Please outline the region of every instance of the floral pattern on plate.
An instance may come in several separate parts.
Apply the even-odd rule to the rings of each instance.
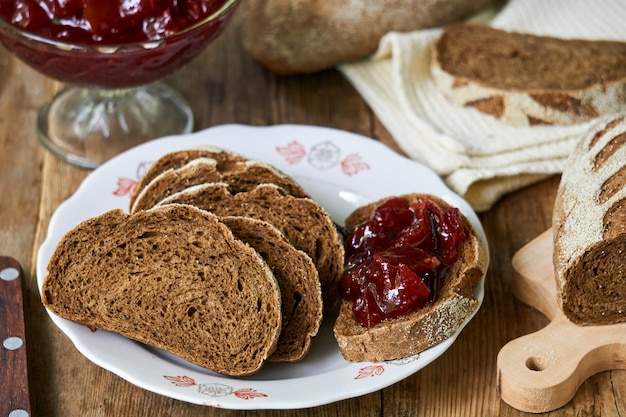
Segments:
[[[465,201],[451,191],[434,172],[420,164],[399,155],[381,143],[356,134],[328,128],[296,125],[257,127],[237,125],[222,125],[191,134],[157,139],[120,154],[88,175],[76,192],[58,208],[51,218],[47,237],[37,253],[37,284],[42,285],[48,261],[62,235],[81,221],[115,208],[127,210],[129,194],[151,162],[171,151],[204,146],[220,147],[272,165],[295,178],[331,215],[339,225],[356,207],[388,196],[411,192],[422,192],[438,195],[461,209],[484,240],[484,233],[476,215]],[[313,407],[377,391],[410,376],[441,356],[454,342],[461,330],[445,341],[411,358],[374,364],[350,362],[343,359],[333,335],[333,316],[326,317],[308,355],[301,362],[286,364],[266,364],[258,374],[244,378],[233,378],[216,374],[186,362],[172,355],[106,331],[93,332],[85,327],[50,314],[52,320],[70,339],[81,353],[93,362],[142,388],[182,401],[230,409],[293,409]],[[481,302],[484,295],[484,278],[475,289],[475,295]]]

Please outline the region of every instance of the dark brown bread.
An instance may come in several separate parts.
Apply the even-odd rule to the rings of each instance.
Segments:
[[[240,162],[244,162],[249,160],[245,157],[237,154],[233,152],[214,147],[207,147],[193,149],[186,149],[167,153],[152,163],[148,169],[139,180],[134,188],[130,198],[129,208],[131,212],[135,201],[145,186],[162,173],[169,170],[174,170],[183,167],[191,161],[198,158],[206,158],[215,160],[217,171],[223,171],[228,170],[231,165]]]
[[[129,215],[120,210],[113,210],[83,222],[67,233],[59,243],[49,262],[42,290],[42,301],[48,309],[59,316],[91,327],[112,331],[172,353],[188,361],[226,375],[249,375],[257,372],[276,347],[281,327],[281,299],[278,284],[269,268],[254,249],[234,237],[229,229],[216,216],[191,206],[169,205]]]
[[[308,198],[299,198],[286,194],[284,190],[273,184],[261,184],[249,192],[231,193],[228,184],[217,183],[213,184],[203,184],[188,188],[163,200],[162,204],[176,203],[193,205],[222,217],[229,216],[240,216],[249,217],[265,221],[275,226],[293,246],[310,256],[318,270],[325,310],[333,309],[338,299],[337,284],[343,270],[344,250],[340,236],[330,216],[318,203]]]
[[[382,37],[391,30],[400,32],[439,26],[463,19],[492,4],[495,0],[337,0],[320,2],[315,0],[248,0],[245,10],[246,14],[243,39],[244,46],[258,62],[269,70],[282,74],[307,73],[330,68],[342,63],[363,58],[375,52]]]
[[[289,194],[299,197],[306,197],[310,196],[293,179],[269,165],[258,161],[234,161],[227,164],[218,164],[216,159],[201,157],[192,160],[180,168],[167,170],[158,175],[139,192],[131,208],[131,212],[147,209],[152,207],[165,198],[191,186],[206,183],[223,182],[229,184],[230,188],[233,193],[248,191],[262,183],[272,183],[282,188]]]
[[[431,70],[434,81],[448,99],[456,104],[470,106],[495,117],[508,124],[519,126],[543,124],[571,124],[585,122],[601,116],[621,111],[626,103],[626,43],[610,41],[565,39],[504,31],[480,24],[454,24],[446,28],[434,44],[432,51]]]
[[[585,325],[601,325],[626,322],[626,121],[624,115],[601,119],[579,143],[566,163],[557,194],[553,216],[554,262],[558,300],[565,315],[574,323]]]
[[[266,222],[248,217],[222,217],[222,222],[228,226],[237,238],[247,243],[252,247],[264,258],[277,280],[281,291],[282,307],[282,322],[283,326],[276,350],[269,358],[269,362],[294,362],[303,358],[309,351],[312,337],[316,335],[321,324],[323,308],[320,283],[317,270],[310,257],[303,252],[294,248],[275,227]]]
[[[468,238],[462,242],[459,251],[459,258],[447,271],[445,280],[435,303],[399,318],[386,320],[369,329],[361,325],[352,318],[352,303],[342,300],[339,314],[334,327],[334,333],[345,360],[378,362],[412,356],[449,338],[479,306],[479,301],[473,296],[473,289],[486,272],[488,264],[488,256],[486,248],[467,219],[463,218],[464,224],[468,232]],[[346,227],[351,228],[367,219],[374,208],[386,199],[382,199],[358,209],[347,218]],[[412,202],[422,195],[436,201],[443,209],[451,206],[436,196],[421,194],[412,194],[401,196]]]

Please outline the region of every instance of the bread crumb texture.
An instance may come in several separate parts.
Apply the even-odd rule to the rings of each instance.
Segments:
[[[510,125],[525,126],[544,124],[571,124],[584,122],[621,111],[626,101],[626,42],[558,38],[506,31],[480,24],[455,24],[447,27],[433,45],[432,51],[431,72],[436,85],[451,102],[461,105],[471,106],[482,112],[489,114]]]
[[[273,274],[256,251],[233,236],[231,232],[216,216],[190,206],[169,205],[131,215],[114,210],[83,222],[67,233],[50,259],[42,293],[45,306],[59,316],[91,327],[116,332],[135,340],[163,349],[191,362],[223,374],[234,375],[247,375],[258,371],[269,355],[275,350],[281,326],[281,300],[278,284]]]
[[[281,188],[273,184],[262,184],[247,192],[233,193],[231,187],[224,183],[212,183],[190,187],[163,200],[162,203],[176,203],[189,204],[214,213],[219,216],[243,216],[265,221],[275,226],[293,246],[310,256],[318,271],[326,311],[330,311],[337,304],[338,296],[337,286],[343,270],[344,253],[343,244],[332,220],[329,215],[320,205],[310,198],[300,198],[289,195]]]

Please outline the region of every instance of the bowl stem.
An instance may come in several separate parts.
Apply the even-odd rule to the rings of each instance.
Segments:
[[[93,169],[114,156],[132,147],[149,140],[165,136],[189,133],[193,128],[193,115],[188,103],[175,91],[160,82],[137,87],[114,90],[70,86],[59,92],[40,112],[37,123],[38,134],[41,142],[57,157],[71,164],[85,168]]]

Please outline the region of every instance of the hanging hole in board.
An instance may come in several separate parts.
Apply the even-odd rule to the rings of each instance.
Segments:
[[[531,357],[527,359],[526,363],[526,367],[530,370],[539,372],[544,370],[547,366],[545,359],[540,357]]]

